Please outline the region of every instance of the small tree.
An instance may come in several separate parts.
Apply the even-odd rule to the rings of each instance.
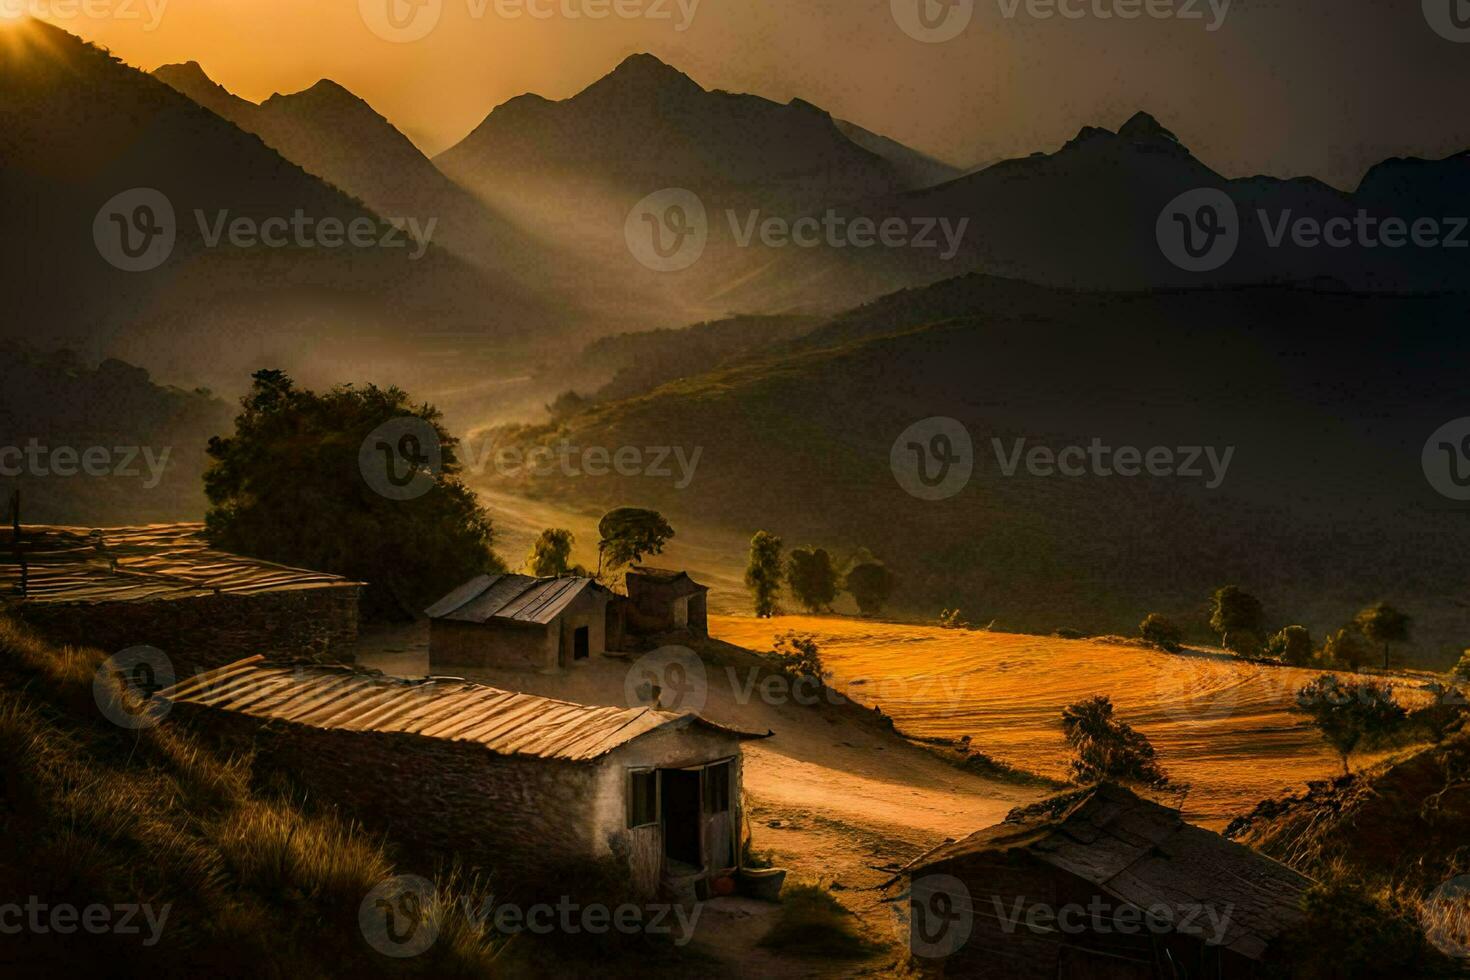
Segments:
[[[1221,645],[1229,649],[1229,634],[1238,631],[1249,631],[1258,635],[1264,632],[1264,613],[1262,605],[1258,599],[1234,585],[1219,588],[1212,596],[1210,624],[1212,630],[1221,636]]]
[[[756,615],[764,619],[778,614],[777,600],[780,590],[782,567],[781,555],[783,543],[781,538],[766,531],[758,531],[751,539],[748,565],[745,575],[745,583],[752,593]]]
[[[573,571],[570,559],[574,542],[574,534],[568,529],[545,529],[533,544],[526,560],[526,566],[529,574],[538,577],[552,577],[566,575]]]
[[[846,576],[846,590],[854,597],[862,614],[875,616],[881,613],[896,584],[895,576],[882,561],[871,559],[854,565]]]
[[[1345,627],[1328,636],[1322,651],[1322,659],[1327,665],[1345,667],[1355,672],[1366,662],[1369,652],[1362,634],[1354,627]]]
[[[1181,649],[1182,639],[1182,632],[1171,620],[1159,613],[1150,613],[1140,624],[1140,638],[1168,652],[1177,652]]]
[[[830,609],[838,591],[837,572],[831,556],[825,549],[799,548],[792,551],[787,560],[787,583],[792,597],[810,612],[815,613]]]
[[[1309,715],[1322,738],[1341,756],[1345,775],[1350,773],[1349,758],[1358,747],[1367,747],[1397,732],[1405,722],[1407,711],[1393,699],[1393,684],[1380,684],[1374,681],[1342,681],[1336,675],[1326,674],[1299,689],[1296,699],[1296,708]]]
[[[608,513],[599,522],[599,554],[598,577],[602,575],[605,567],[609,572],[623,566],[640,562],[644,556],[660,554],[668,540],[674,536],[674,531],[661,514],[652,510],[622,506]]]
[[[804,677],[814,679],[822,690],[832,674],[826,668],[814,635],[794,632],[788,632],[776,638],[771,656],[777,667],[788,678],[796,680]]]
[[[1064,736],[1077,754],[1070,767],[1074,782],[1091,783],[1108,780],[1152,786],[1167,786],[1167,776],[1158,764],[1154,747],[1146,737],[1115,717],[1113,704],[1107,696],[1099,695],[1067,706],[1062,712]]]
[[[1394,642],[1408,642],[1411,618],[1388,603],[1380,602],[1359,612],[1355,618],[1354,622],[1358,629],[1368,640],[1382,644],[1384,670],[1390,667],[1390,644]]]
[[[1300,667],[1308,666],[1312,660],[1314,649],[1309,630],[1299,625],[1291,625],[1278,632],[1269,645],[1268,651],[1290,665]]]
[[[1237,656],[1244,658],[1255,658],[1260,657],[1263,651],[1261,639],[1253,630],[1242,630],[1231,631],[1225,638],[1224,643],[1225,648]]]

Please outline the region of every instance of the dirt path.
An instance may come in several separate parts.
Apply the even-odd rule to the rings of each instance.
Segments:
[[[1013,807],[1037,798],[1042,791],[965,773],[899,737],[876,714],[830,698],[804,705],[786,697],[762,697],[750,682],[739,650],[715,643],[701,713],[718,722],[750,730],[775,732],[772,738],[745,746],[744,788],[754,847],[791,872],[790,881],[820,882],[859,919],[865,937],[889,950],[861,963],[819,963],[751,948],[773,921],[778,907],[756,903],[711,903],[705,928],[696,944],[744,975],[807,977],[848,976],[889,972],[896,958],[899,935],[895,914],[875,890],[896,866],[946,838],[962,836],[998,821]],[[625,704],[625,682],[633,662],[606,657],[567,675],[556,676],[500,671],[466,672],[481,683],[586,703]],[[424,676],[428,670],[426,629],[415,627],[365,634],[358,655],[359,664],[403,676]]]

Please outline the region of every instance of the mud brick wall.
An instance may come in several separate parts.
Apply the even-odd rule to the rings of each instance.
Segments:
[[[555,890],[565,885],[561,873],[598,858],[592,815],[596,764],[496,755],[480,745],[395,733],[324,730],[190,704],[175,704],[166,723],[180,722],[221,738],[229,747],[253,747],[258,765],[286,772],[315,803],[327,803],[345,819],[358,821],[371,832],[387,836],[409,869],[428,874],[443,862],[458,860],[466,869],[484,872],[500,888],[538,882]]]
[[[179,678],[196,669],[221,666],[258,653],[274,659],[307,657],[320,660],[350,662],[358,630],[358,587],[342,587],[280,591],[250,595],[228,594],[150,602],[116,602],[83,604],[19,603],[14,611],[56,642],[98,648],[110,654],[132,646],[147,645],[163,651],[172,661]]]

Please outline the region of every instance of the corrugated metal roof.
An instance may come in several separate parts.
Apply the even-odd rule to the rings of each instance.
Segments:
[[[175,702],[193,704],[325,729],[395,733],[478,743],[498,754],[588,762],[655,730],[693,725],[744,739],[766,737],[721,726],[693,714],[678,714],[647,708],[626,708],[584,705],[487,687],[460,680],[435,679],[413,681],[342,667],[270,664],[258,656],[191,677],[156,695]]]
[[[1143,798],[1121,786],[1104,784],[1015,812],[1007,820],[957,841],[943,844],[912,862],[904,871],[911,875],[958,857],[1020,849],[1061,870],[1084,879],[1120,901],[1145,910],[1159,903],[1175,908],[1190,906],[1227,912],[1223,945],[1249,958],[1260,959],[1271,940],[1302,917],[1298,900],[1312,881],[1283,864],[1214,833],[1184,822],[1178,811]]]
[[[280,565],[212,549],[204,538],[204,525],[198,522],[94,529],[86,527],[27,525],[21,527],[21,542],[27,565],[27,587],[24,597],[19,596],[20,565],[15,552],[12,528],[0,528],[0,596],[41,603],[141,602],[199,597],[218,593],[245,594],[360,585],[339,576]]]
[[[583,577],[537,578],[521,575],[505,574],[494,576],[481,576],[459,587],[427,609],[426,614],[432,619],[444,619],[463,622],[484,623],[492,619],[544,625],[550,623],[578,596],[588,588],[601,589],[592,579]]]

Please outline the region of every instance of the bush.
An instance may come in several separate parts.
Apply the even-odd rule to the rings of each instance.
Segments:
[[[861,959],[879,952],[881,948],[864,939],[857,927],[855,917],[823,888],[815,884],[801,884],[786,887],[782,897],[782,907],[776,923],[757,945],[762,947],[782,950],[796,955],[818,957],[826,959]]]
[[[1463,654],[1461,659],[1453,670],[1453,677],[1458,680],[1465,682],[1470,682],[1470,649],[1467,649]]]
[[[776,639],[771,656],[780,672],[793,681],[808,677],[817,681],[820,689],[832,675],[825,667],[818,645],[812,635],[789,632]]]
[[[1289,665],[1301,667],[1309,666],[1313,658],[1314,649],[1309,631],[1304,626],[1294,625],[1283,629],[1273,637],[1267,651]]]
[[[1260,657],[1263,651],[1262,643],[1259,636],[1255,632],[1247,630],[1237,630],[1226,635],[1224,642],[1225,649],[1239,657],[1248,658],[1255,658]]]
[[[1411,903],[1388,891],[1373,894],[1357,883],[1342,881],[1312,886],[1304,895],[1302,905],[1306,918],[1281,935],[1273,945],[1267,961],[1268,976],[1301,980],[1378,980],[1463,976],[1449,959],[1434,949],[1426,940]]]
[[[1366,640],[1356,628],[1351,626],[1340,629],[1328,637],[1321,652],[1321,658],[1325,665],[1343,668],[1356,672],[1367,661],[1369,654]]]
[[[1114,709],[1110,698],[1101,695],[1064,707],[1062,714],[1064,734],[1077,755],[1070,766],[1073,780],[1079,783],[1093,783],[1106,780],[1160,787],[1168,785],[1168,778],[1156,761],[1156,752],[1149,739],[1113,716]]]
[[[1150,613],[1140,624],[1140,635],[1142,639],[1168,652],[1177,652],[1181,649],[1182,639],[1182,632],[1171,620],[1159,613]]]

